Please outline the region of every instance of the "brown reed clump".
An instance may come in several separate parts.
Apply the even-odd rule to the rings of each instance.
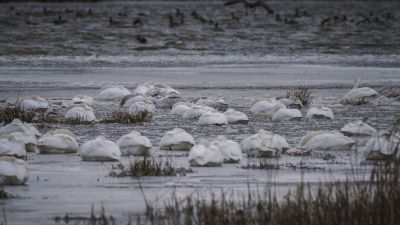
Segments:
[[[281,165],[272,163],[271,162],[265,159],[260,159],[258,163],[251,163],[247,162],[246,164],[241,166],[242,169],[252,169],[269,170],[279,170]]]
[[[361,98],[357,100],[347,99],[342,100],[341,103],[345,105],[351,105],[356,106],[363,105],[369,103],[369,99],[363,98]]]
[[[122,123],[126,124],[135,123],[150,122],[153,116],[152,112],[146,111],[141,111],[134,115],[132,115],[127,112],[123,110],[114,110],[106,116],[106,118],[102,120],[102,122],[107,123]]]
[[[29,123],[33,121],[36,115],[36,112],[28,110],[23,109],[23,107],[18,104],[14,105],[12,105],[0,106],[0,123],[4,122],[5,123],[11,123],[14,119],[18,119],[24,122],[28,122]]]
[[[188,173],[192,172],[192,169],[180,168],[175,168],[169,160],[156,159],[153,157],[148,157],[146,156],[142,159],[136,159],[127,167],[121,164],[117,165],[118,166],[113,168],[109,175],[116,177],[124,177],[128,176],[132,177],[151,176],[184,176]]]
[[[53,218],[56,223],[71,224],[78,224],[97,225],[112,225],[116,224],[113,216],[106,216],[106,213],[104,208],[102,205],[100,215],[96,216],[94,212],[94,207],[92,204],[91,212],[90,216],[80,216],[74,215],[67,213],[63,216],[57,216]]]
[[[308,86],[304,85],[305,86],[296,87],[298,88],[288,90],[287,93],[287,98],[294,97],[298,98],[304,106],[311,104],[313,98],[312,93]]]

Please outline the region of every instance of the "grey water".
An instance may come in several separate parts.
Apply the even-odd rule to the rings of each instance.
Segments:
[[[93,3],[14,3],[0,4],[0,66],[29,66],[72,67],[81,66],[156,67],[205,65],[214,64],[278,64],[282,63],[395,67],[399,67],[400,55],[400,3],[396,1],[267,1],[274,11],[274,15],[261,8],[246,10],[243,5],[223,6],[223,1],[131,1],[127,2],[109,1]],[[168,17],[175,14],[177,9],[183,14],[183,25],[170,27]],[[191,15],[194,11],[206,21],[202,22]],[[59,16],[65,22],[60,24],[56,22]],[[146,41],[142,41],[137,37],[144,37]],[[136,19],[142,23],[133,24]],[[219,29],[214,29],[217,22]],[[113,23],[109,22],[111,16]]]
[[[393,120],[400,115],[400,102],[381,96],[374,104],[354,107],[341,105],[336,101],[350,88],[357,77],[361,77],[362,85],[381,90],[400,87],[400,1],[267,1],[275,14],[269,14],[263,9],[247,10],[241,5],[223,6],[223,1],[106,1],[93,3],[57,3],[25,2],[0,4],[0,101],[12,101],[21,97],[38,95],[52,102],[62,101],[67,102],[78,93],[95,97],[104,84],[120,84],[132,91],[139,84],[145,82],[166,83],[179,90],[183,98],[189,100],[204,96],[223,97],[229,106],[249,114],[249,125],[230,125],[218,127],[197,126],[197,121],[182,119],[170,114],[168,109],[158,109],[153,120],[149,123],[131,125],[98,123],[92,126],[50,124],[39,129],[43,134],[54,128],[66,128],[72,130],[80,144],[101,134],[116,142],[121,135],[137,130],[150,139],[154,146],[153,151],[156,158],[171,154],[175,165],[189,167],[185,153],[167,152],[158,149],[158,143],[165,132],[176,127],[182,127],[194,136],[195,140],[222,135],[239,142],[260,129],[270,130],[285,137],[291,146],[295,147],[303,135],[312,130],[338,130],[347,123],[357,119],[366,119],[369,124],[380,131],[389,129]],[[139,187],[144,186],[146,198],[160,205],[174,190],[180,197],[195,193],[207,195],[213,191],[228,190],[234,192],[247,191],[248,185],[253,189],[274,183],[277,193],[282,195],[302,181],[313,183],[343,180],[353,175],[354,167],[367,177],[370,165],[364,162],[362,147],[368,138],[356,138],[357,150],[352,152],[334,152],[335,159],[325,160],[317,155],[313,157],[296,157],[284,156],[270,161],[282,165],[278,171],[246,170],[239,167],[249,161],[256,163],[258,159],[245,158],[241,164],[225,165],[220,168],[194,168],[194,172],[185,177],[150,177],[139,179],[108,177],[113,163],[83,163],[78,155],[50,155],[30,154],[28,160],[30,176],[26,186],[6,187],[15,197],[0,202],[9,224],[57,224],[52,218],[69,214],[88,217],[92,203],[98,213],[101,205],[122,224],[126,224],[129,216],[142,214],[145,208],[144,197]],[[304,119],[300,121],[271,122],[260,116],[250,115],[250,102],[258,99],[286,95],[287,89],[308,84],[314,95],[313,104],[331,107],[336,118],[331,121],[316,121]],[[119,102],[98,102],[95,106],[96,116],[101,118]],[[184,14],[184,24],[170,28],[168,16],[175,15],[177,8]],[[207,21],[202,22],[192,16],[193,10]],[[123,156],[122,162],[127,165],[132,159]],[[142,21],[142,25],[134,25],[133,20]],[[302,165],[303,169],[292,169]]]

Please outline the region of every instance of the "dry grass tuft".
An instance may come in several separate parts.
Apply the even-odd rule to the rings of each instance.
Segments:
[[[309,88],[308,86],[304,85],[305,86],[301,86],[294,89],[291,89],[287,91],[287,98],[294,97],[298,98],[304,106],[311,104],[313,98],[312,93]]]
[[[272,163],[265,159],[260,159],[258,163],[252,163],[246,162],[248,163],[240,167],[243,169],[252,169],[269,170],[279,170],[281,165]]]
[[[189,169],[183,168],[175,168],[169,160],[156,159],[152,157],[145,156],[143,159],[136,159],[127,167],[121,164],[117,165],[118,166],[113,168],[109,175],[116,177],[124,177],[128,176],[132,177],[149,176],[184,176],[188,173],[193,172],[189,167]]]
[[[369,100],[364,98],[363,98],[356,100],[348,99],[344,99],[340,102],[343,104],[346,105],[351,105],[356,106],[363,105],[369,103]]]
[[[107,123],[123,123],[127,124],[131,123],[135,123],[150,122],[153,116],[152,112],[147,111],[143,111],[139,112],[135,115],[132,115],[125,111],[120,109],[121,110],[115,110],[108,114],[105,119],[102,120],[102,122]]]
[[[3,186],[0,186],[0,199],[5,199],[9,198],[9,194],[5,191]]]
[[[65,224],[79,224],[98,225],[111,225],[116,224],[115,219],[111,216],[106,217],[106,214],[105,210],[103,206],[101,207],[101,211],[99,216],[95,216],[93,204],[91,210],[91,214],[89,217],[70,215],[72,214],[67,213],[63,216],[58,216],[54,217],[54,221],[57,223],[63,222]]]
[[[28,122],[29,123],[33,122],[34,119],[36,115],[36,112],[32,111],[24,110],[23,107],[18,104],[16,105],[11,105],[1,106],[0,109],[0,122],[9,123],[11,123],[14,119],[18,119],[24,122]]]

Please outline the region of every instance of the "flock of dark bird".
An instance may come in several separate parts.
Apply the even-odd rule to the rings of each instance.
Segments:
[[[311,16],[311,14],[305,10],[296,8],[294,14],[283,16],[276,12],[263,0],[257,0],[253,1],[245,0],[226,0],[223,6],[229,6],[237,4],[243,4],[245,11],[245,15],[248,15],[258,9],[265,10],[268,15],[275,15],[275,21],[281,21],[286,24],[293,25],[299,24],[298,18]],[[370,11],[368,15],[364,15],[357,19],[350,19],[345,15],[339,15],[329,16],[322,19],[319,24],[320,27],[329,26],[341,23],[348,22],[352,23],[356,25],[371,24],[384,25],[386,20],[387,21],[395,20],[395,16],[392,13],[388,12],[382,15],[376,15]],[[143,20],[140,16],[145,16],[147,15],[139,12],[139,17],[133,19],[132,23],[130,25],[123,21],[118,20],[110,16],[108,19],[109,26],[128,27],[140,27],[145,24]],[[190,15],[195,20],[203,24],[212,26],[213,31],[225,31],[219,25],[218,21],[206,18],[201,15],[195,10],[193,10]],[[185,24],[185,14],[178,8],[175,12],[168,15],[167,14],[169,25],[172,28],[181,26]],[[60,15],[56,15],[57,12],[51,11],[44,7],[43,12],[44,15],[54,15],[58,17],[52,21],[56,25],[61,25],[67,23],[68,21]],[[88,10],[82,11],[83,10],[76,11],[68,9],[65,9],[65,13],[75,13],[76,18],[89,17],[95,14],[90,7]],[[139,35],[135,39],[140,43],[147,43],[146,37]],[[239,21],[241,18],[231,11],[231,21]],[[122,11],[117,13],[118,17],[124,17],[128,16],[128,12]],[[25,22],[30,25],[38,25],[39,23],[26,19]],[[17,10],[12,6],[9,8],[12,12]],[[21,15],[21,12],[16,11],[16,15]]]

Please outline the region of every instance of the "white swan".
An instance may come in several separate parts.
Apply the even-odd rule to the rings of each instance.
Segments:
[[[174,108],[179,105],[184,105],[190,107],[194,104],[190,102],[178,102],[174,104],[173,103],[172,108]]]
[[[282,121],[299,120],[302,118],[302,114],[301,114],[300,110],[296,109],[287,109],[284,105],[276,104],[272,109],[267,112],[267,117],[271,118],[272,121]]]
[[[20,158],[26,158],[27,154],[26,148],[24,143],[20,141],[16,141],[14,138],[10,137],[11,138],[1,138],[0,141],[0,156],[12,156]]]
[[[295,120],[299,120],[302,118],[302,114],[301,114],[300,110],[296,109],[280,109],[274,113],[272,117],[272,121],[282,121]]]
[[[163,84],[156,84],[142,83],[144,84],[140,84],[133,92],[135,94],[139,94],[145,96],[159,96],[163,97],[166,96],[170,94],[175,94],[179,95],[181,93],[175,89],[167,85]]]
[[[367,87],[363,87],[361,88],[356,88],[352,89],[342,97],[341,102],[345,104],[348,103],[352,103],[361,101],[365,101],[367,102],[375,98],[379,95],[374,89]]]
[[[387,136],[383,135],[377,135],[375,136],[370,138],[366,144],[363,149],[364,155],[365,156],[367,160],[382,160],[387,159],[393,155],[393,152],[391,152],[391,145]]]
[[[78,144],[74,136],[69,134],[70,131],[66,130],[66,131],[60,129],[60,130],[51,131],[43,136],[43,137],[39,139],[37,147],[40,153],[43,154],[59,154],[74,153],[78,152]]]
[[[127,89],[124,87],[120,86],[116,86],[110,85],[112,86],[106,86],[103,88],[101,90],[98,96],[98,99],[107,101],[110,100],[121,100],[124,96],[129,95],[132,93]]]
[[[150,88],[146,93],[146,95],[155,96],[159,96],[163,97],[168,95],[173,94],[179,95],[180,93],[180,92],[173,88],[168,85],[164,84],[154,84],[153,88]]]
[[[218,147],[222,154],[224,158],[224,163],[235,163],[239,162],[242,158],[242,151],[240,145],[236,142],[235,141],[226,139],[227,138],[221,135],[214,140],[213,141],[214,144]]]
[[[151,84],[143,83],[145,84],[141,84],[138,86],[136,88],[133,92],[134,95],[138,95],[145,96],[148,90],[154,87],[155,86],[149,85]]]
[[[184,130],[180,128],[176,128],[172,130],[167,132],[166,132],[159,143],[160,149],[167,150],[182,150],[186,151],[190,150],[195,143],[194,140],[193,136],[192,136]]]
[[[25,145],[26,150],[29,152],[34,152],[36,147],[37,142],[37,138],[41,136],[40,132],[32,125],[27,123],[24,123],[18,119],[14,119],[11,123],[5,126],[0,128],[0,138],[12,138],[17,141],[19,142],[23,142]]]
[[[153,103],[154,99],[151,97],[139,95],[134,96],[130,95],[129,95],[125,97],[124,97],[122,101],[121,102],[121,106],[127,108],[128,108],[134,103],[140,102],[144,102]],[[128,99],[125,99],[126,98]]]
[[[143,156],[148,155],[152,145],[150,141],[147,137],[141,135],[141,133],[137,131],[132,131],[132,132],[121,137],[117,142],[118,145],[120,149],[122,155],[126,156],[127,155]]]
[[[211,107],[220,111],[226,111],[228,107],[228,105],[229,104],[225,103],[224,99],[220,98],[205,97],[201,97],[203,98],[200,98],[196,101],[195,102],[196,105],[201,105]]]
[[[78,95],[73,98],[72,99],[72,103],[75,104],[80,104],[82,103],[89,106],[93,106],[94,104],[94,98],[89,96],[83,95]]]
[[[153,103],[151,102],[134,102],[136,103],[132,103],[128,110],[128,113],[133,116],[139,115],[141,113],[145,113],[154,114],[155,110],[155,107]]]
[[[164,108],[170,108],[176,103],[181,101],[181,97],[177,94],[174,93],[170,94],[169,94],[164,97],[160,98],[156,103],[157,107]]]
[[[340,131],[341,132],[345,135],[348,136],[355,136],[359,135],[360,136],[364,135],[369,136],[375,135],[377,132],[377,130],[369,125],[360,120],[356,120],[358,121],[351,122],[345,125]]]
[[[192,147],[190,150],[188,157],[189,162],[191,166],[210,166],[214,167],[218,166],[222,166],[224,158],[218,146],[211,142],[210,142],[203,140],[200,143]]]
[[[249,119],[247,115],[242,112],[236,110],[229,108],[231,109],[226,110],[225,114],[228,120],[228,123],[231,124],[247,124],[249,121]]]
[[[47,135],[62,134],[64,134],[72,137],[75,138],[75,136],[70,130],[66,129],[53,129],[55,130],[50,130],[49,132],[44,135],[43,136],[43,137]]]
[[[13,157],[3,156],[1,157],[0,158],[0,185],[22,185],[26,183],[29,177],[28,172],[27,163],[24,161]]]
[[[111,141],[105,139],[104,137],[100,136],[93,140],[88,141],[82,145],[81,146],[79,150],[80,150],[80,155],[83,161],[119,161],[120,159],[121,153],[118,145],[115,143]]]
[[[275,106],[279,104],[282,105],[284,105],[278,101],[277,101],[274,99],[270,99],[268,100],[262,100],[257,102],[250,107],[250,110],[253,114],[258,115],[266,113],[270,110]]]
[[[228,119],[225,115],[225,114],[218,112],[206,112],[200,116],[198,123],[200,125],[217,125],[219,126],[228,124]]]
[[[19,104],[25,110],[32,110],[47,111],[49,107],[49,103],[44,99],[40,97],[36,96],[34,96],[32,97],[23,99]]]
[[[284,150],[289,149],[289,146],[285,139],[281,136],[264,130],[260,130],[257,134],[252,135],[243,140],[240,145],[243,152],[250,156],[270,157],[280,155]]]
[[[207,112],[213,112],[217,111],[213,108],[206,106],[197,105],[193,105],[190,110],[189,110],[183,114],[183,118],[186,119],[196,119],[200,117],[202,115]]]
[[[86,105],[81,105],[83,106],[75,106],[71,108],[67,111],[65,115],[65,119],[67,119],[83,121],[91,122],[96,121],[96,117],[94,113],[92,108]]]
[[[320,107],[313,107],[311,108],[307,111],[306,118],[310,118],[325,119],[333,119],[334,117],[333,113],[331,109],[327,107],[322,106]]]
[[[366,144],[363,149],[366,159],[371,160],[382,160],[387,159],[392,156],[398,159],[400,159],[400,132],[395,132],[387,133],[389,132],[385,132],[383,133],[379,133],[370,138]]]
[[[177,105],[173,107],[170,113],[174,115],[177,115],[182,116],[187,112],[192,109],[190,108],[192,107],[182,104],[178,105]]]
[[[277,101],[281,102],[283,104],[288,108],[299,109],[303,108],[303,104],[302,103],[297,97],[292,96],[288,98],[282,98]]]
[[[352,139],[343,135],[342,133],[335,131],[311,131],[306,134],[300,141],[299,148],[313,150],[351,150],[355,143]]]

